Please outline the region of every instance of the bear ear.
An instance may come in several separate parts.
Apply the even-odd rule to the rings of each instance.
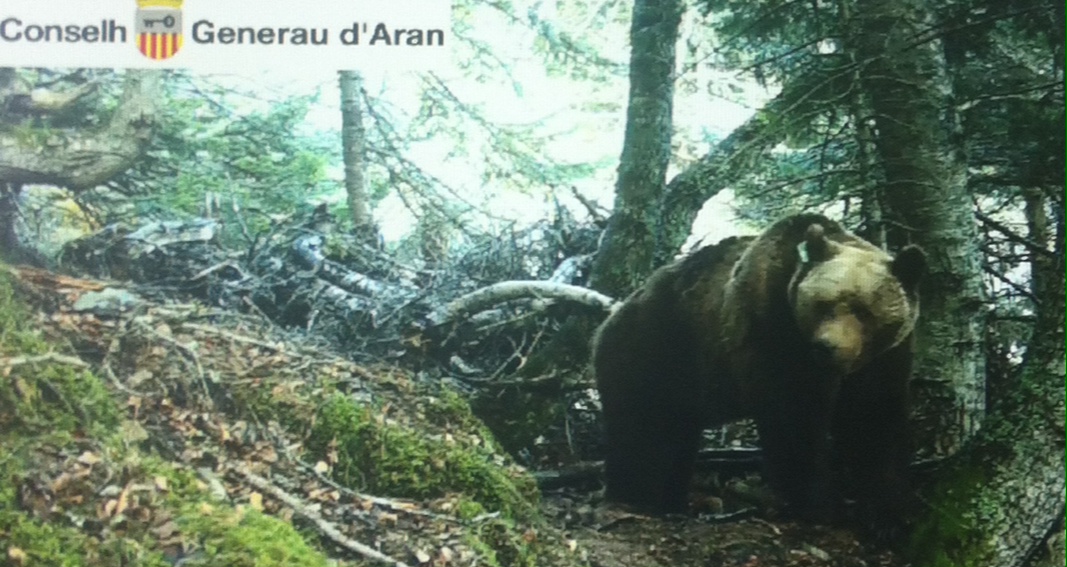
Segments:
[[[825,236],[825,232],[823,226],[816,223],[809,226],[806,230],[803,242],[797,246],[798,255],[801,263],[818,262],[826,260],[830,256],[829,243]]]
[[[915,290],[921,280],[926,273],[927,269],[926,255],[922,249],[914,245],[909,245],[900,251],[894,259],[891,266],[891,272],[901,283],[905,290],[910,291]]]

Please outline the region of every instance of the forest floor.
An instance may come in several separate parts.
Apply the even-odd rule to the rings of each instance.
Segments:
[[[698,517],[682,516],[671,518],[650,517],[623,512],[608,506],[578,508],[586,513],[574,513],[575,498],[546,495],[542,506],[546,515],[556,519],[567,518],[565,529],[588,554],[591,565],[598,567],[896,567],[904,565],[892,553],[863,544],[848,530],[784,522],[774,522],[756,518],[719,522],[709,522]]]
[[[540,494],[532,477],[508,457],[460,397],[392,366],[358,366],[308,337],[272,327],[258,319],[193,304],[122,300],[108,304],[107,283],[0,265],[0,480],[0,563],[16,567],[78,565],[265,567],[347,565],[533,567],[711,567],[715,566],[894,567],[901,565],[891,554],[865,547],[848,531],[748,518],[723,522],[705,521],[698,517],[654,518],[625,513],[599,502],[597,491],[557,490]]]

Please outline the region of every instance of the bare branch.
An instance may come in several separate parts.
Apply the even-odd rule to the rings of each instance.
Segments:
[[[588,288],[566,284],[543,281],[533,281],[517,280],[496,283],[460,297],[430,314],[428,319],[432,325],[440,325],[472,313],[476,313],[507,301],[530,298],[576,302],[608,311],[616,301],[612,298]]]

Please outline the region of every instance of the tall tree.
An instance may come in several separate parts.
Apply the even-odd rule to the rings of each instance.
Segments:
[[[924,440],[923,445],[941,454],[952,454],[978,427],[985,408],[983,334],[984,316],[979,239],[971,197],[967,187],[966,164],[947,68],[939,39],[923,34],[933,27],[933,16],[920,0],[857,0],[849,28],[848,42],[856,54],[860,81],[873,109],[877,133],[874,141],[885,176],[885,219],[896,229],[888,232],[890,241],[919,243],[930,252],[929,274],[923,285],[923,316],[915,336],[924,347],[916,362],[916,385],[930,391],[919,391],[919,399],[933,408],[919,410],[925,415],[941,419],[925,432],[936,432],[936,438]]]
[[[655,254],[658,242],[662,237],[662,215],[666,170],[670,158],[676,44],[683,5],[682,0],[637,0],[634,5],[630,34],[631,43],[630,84],[626,127],[616,186],[614,207],[591,273],[591,286],[610,295],[621,297],[639,285],[655,266]]]
[[[361,99],[362,93],[362,76],[357,71],[339,71],[342,123],[342,149],[345,177],[344,181],[350,218],[355,233],[376,240],[376,230],[370,210],[368,193],[364,176],[366,133],[363,123]]]
[[[1023,370],[1004,399],[998,401],[977,435],[939,479],[928,495],[929,508],[914,535],[911,550],[918,566],[1016,566],[1028,564],[1049,538],[1059,538],[1059,546],[1049,545],[1049,551],[1060,555],[1049,559],[1048,565],[1063,565],[1063,518],[1065,503],[1065,342],[1063,187],[1059,187],[1054,250],[1034,263],[1032,291],[1041,294],[1036,323],[1027,348]],[[1045,230],[1045,211],[1031,211],[1030,236],[1040,238]]]
[[[924,319],[917,335],[928,346],[916,369],[919,383],[943,385],[950,405],[928,414],[944,418],[931,429],[938,432],[936,449],[946,454],[961,451],[927,495],[929,505],[915,533],[911,548],[918,565],[1022,565],[1064,516],[1064,263],[1062,214],[1053,251],[1039,250],[1049,243],[1045,206],[1034,196],[1028,202],[1029,241],[1037,247],[1032,265],[1031,295],[1040,302],[1022,373],[978,431],[985,409],[983,333],[984,322],[979,242],[958,121],[954,115],[956,107],[941,40],[928,34],[934,20],[925,3],[911,0],[856,0],[852,43],[859,60],[861,82],[871,103],[878,132],[874,142],[885,169],[887,217],[897,228],[888,233],[902,234],[932,251],[931,275],[924,289]]]

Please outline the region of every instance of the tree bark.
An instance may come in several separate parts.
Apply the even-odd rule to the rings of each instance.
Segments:
[[[157,71],[126,71],[122,96],[108,123],[101,129],[75,131],[65,130],[42,130],[29,141],[26,135],[0,130],[0,181],[16,185],[35,183],[56,185],[74,190],[87,189],[104,183],[133,165],[145,149],[153,130],[156,102],[160,95],[161,74]]]
[[[976,437],[955,460],[952,467],[939,480],[928,497],[929,511],[917,527],[911,547],[917,567],[946,565],[1014,567],[1031,563],[1035,555],[1045,554],[1046,565],[1063,565],[1063,519],[1065,503],[1065,460],[1064,243],[1063,213],[1057,219],[1055,255],[1033,262],[1034,276],[1032,288],[1041,303],[1020,378],[1005,399],[998,401]],[[1040,238],[1046,229],[1034,210],[1030,210],[1031,239]]]
[[[614,207],[592,270],[590,280],[590,286],[613,297],[623,297],[642,282],[655,267],[655,253],[663,237],[662,222],[665,178],[671,150],[672,114],[677,35],[683,7],[681,0],[637,0],[634,5],[631,29],[630,89],[625,136],[618,172]]]
[[[350,218],[356,233],[376,237],[376,229],[370,212],[369,201],[364,172],[365,168],[365,152],[366,134],[362,119],[361,93],[362,89],[362,76],[357,71],[339,71],[339,82],[341,97],[343,161],[344,165],[345,182]]]
[[[983,333],[983,294],[978,230],[966,184],[966,165],[958,135],[958,122],[952,114],[951,87],[938,41],[919,40],[921,33],[932,28],[930,14],[920,0],[857,0],[851,28],[850,46],[857,58],[861,84],[872,106],[877,133],[875,144],[885,175],[884,205],[890,247],[912,241],[924,247],[929,257],[929,274],[922,286],[922,314],[916,336],[922,350],[917,355],[915,388],[919,447],[935,455],[951,455],[976,431],[985,411]]]

